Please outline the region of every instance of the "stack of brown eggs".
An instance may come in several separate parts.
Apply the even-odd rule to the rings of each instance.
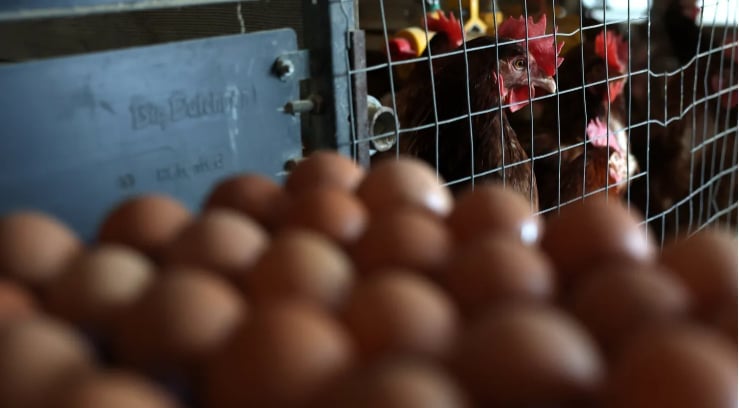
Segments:
[[[66,226],[47,216],[30,212],[14,213],[0,220],[0,400],[4,408],[196,407],[603,407],[735,407],[737,402],[737,240],[732,236],[709,229],[659,250],[643,226],[623,205],[599,199],[565,207],[546,222],[531,213],[527,200],[499,186],[480,186],[454,200],[431,169],[411,159],[384,162],[366,173],[344,157],[322,151],[299,163],[282,187],[258,175],[242,175],[226,180],[213,190],[199,215],[192,215],[179,203],[162,195],[139,196],[117,206],[102,223],[96,245],[85,248]]]

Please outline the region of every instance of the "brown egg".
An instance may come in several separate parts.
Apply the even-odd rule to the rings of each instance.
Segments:
[[[606,406],[614,408],[653,408],[658,407],[683,408],[721,408],[735,407],[737,403],[737,372],[735,348],[717,335],[692,327],[670,327],[647,332],[635,338],[623,352],[613,368],[608,389],[608,400]]]
[[[35,212],[15,212],[0,219],[0,276],[6,277],[36,288],[46,285],[60,273],[66,263],[76,255],[82,248],[82,244],[70,229],[55,219],[43,214]]]
[[[10,324],[15,321],[29,318],[36,315],[37,311],[36,301],[31,293],[23,287],[9,280],[0,279],[0,329],[4,326]]]
[[[724,301],[733,300],[736,304],[737,294],[737,272],[738,268],[737,241],[733,236],[718,231],[706,230],[699,233],[686,240],[666,246],[663,251],[661,261],[676,274],[688,288],[695,300],[700,312],[705,313],[710,313]]]
[[[335,188],[321,187],[303,192],[292,200],[283,216],[281,225],[285,227],[295,227],[308,229],[321,233],[343,245],[354,243],[364,231],[368,222],[368,215],[362,203],[349,192]]]
[[[269,238],[266,232],[254,221],[231,210],[221,209],[214,209],[205,213],[184,228],[180,233],[169,245],[165,254],[165,264],[177,266],[189,266],[200,267],[220,273],[228,277],[237,278],[248,271],[268,245]]]
[[[246,316],[246,309],[242,299],[234,288],[217,275],[197,269],[175,268],[163,274],[123,317],[118,325],[114,340],[117,353],[121,359],[139,367],[154,368],[165,365],[188,368],[199,364],[220,348]]]
[[[735,345],[737,344],[738,331],[737,300],[735,299],[732,301],[728,301],[720,306],[709,319],[709,323],[713,326],[730,341]]]
[[[437,356],[444,356],[452,345],[457,327],[457,318],[456,311],[452,303],[441,289],[423,277],[403,270],[388,270],[366,279],[358,284],[348,301],[343,312],[345,323],[355,339],[361,352],[368,358],[374,358],[381,355],[403,353]]]
[[[307,231],[293,230],[284,232],[276,237],[251,271],[244,276],[243,285],[251,300],[258,304],[266,303],[277,299],[297,298],[331,308],[336,308],[341,304],[349,293],[354,281],[354,270],[350,259],[332,242],[320,235]]]
[[[436,273],[444,264],[450,255],[452,247],[452,240],[444,225],[440,221],[421,212],[407,209],[374,219],[360,239],[353,245],[350,251],[358,269],[363,272],[370,272],[374,270],[389,267],[398,267],[430,273]]]
[[[110,244],[100,246],[80,255],[70,263],[60,277],[55,280],[46,293],[47,305],[53,313],[74,323],[94,327],[107,327],[123,309],[132,304],[148,287],[154,279],[154,265],[146,258],[132,249],[118,245]]]
[[[407,358],[398,358],[387,361],[380,361],[343,379],[329,389],[325,396],[310,406],[318,408],[342,408],[346,407],[363,408],[462,408],[471,406],[465,394],[450,376],[438,367],[427,361]]]
[[[589,400],[601,382],[604,372],[602,362],[595,346],[583,328],[573,320],[556,310],[530,305],[524,305],[493,308],[487,315],[476,321],[458,345],[455,363],[460,377],[477,399],[480,406],[537,406],[541,405],[578,406]]]
[[[444,217],[452,210],[453,202],[452,196],[448,189],[443,185],[444,181],[438,178],[434,169],[423,162],[414,158],[405,157],[395,160],[385,160],[373,167],[358,188],[357,195],[364,202],[370,213],[377,217],[404,207],[416,208]]]
[[[470,244],[456,253],[454,257],[443,271],[441,280],[465,313],[471,315],[484,311],[487,307],[511,301],[547,301],[554,297],[556,286],[554,271],[550,261],[536,248],[530,247],[504,236],[492,235]]]
[[[115,371],[91,375],[64,389],[56,398],[55,407],[62,408],[175,408],[180,406],[174,398],[147,380],[135,374]]]
[[[33,318],[17,321],[0,328],[0,399],[4,408],[44,408],[52,405],[47,398],[58,390],[67,387],[82,376],[91,372],[94,366],[90,352],[83,340],[70,328],[56,321],[45,318]]]
[[[281,208],[286,197],[286,193],[282,187],[267,177],[257,174],[243,174],[230,177],[220,182],[211,192],[204,204],[204,209],[224,208],[233,210],[252,218],[258,222],[267,230],[273,230],[278,224]]]
[[[190,213],[181,203],[170,197],[162,195],[151,194],[138,196],[122,202],[107,215],[98,232],[98,241],[106,243],[116,243],[132,247],[153,258],[157,259],[161,254],[162,249],[173,239],[183,226],[187,224],[191,217]]]
[[[654,242],[643,226],[639,225],[636,217],[630,214],[623,204],[615,200],[595,199],[584,204],[579,202],[563,207],[560,214],[554,216],[548,221],[541,245],[553,261],[563,283],[568,285],[585,271],[611,261],[626,262],[650,262],[654,260],[656,253]]]
[[[462,194],[456,201],[454,209],[447,219],[447,223],[454,236],[459,243],[466,243],[490,234],[500,234],[527,244],[533,244],[539,241],[543,233],[543,224],[538,216],[533,214],[529,203],[519,194],[496,184],[488,184],[477,187]]]
[[[229,345],[218,357],[210,368],[205,392],[206,400],[205,407],[257,407],[272,406],[276,407],[295,406],[312,398],[324,387],[351,367],[353,358],[351,342],[339,324],[317,307],[297,302],[275,302],[266,307],[255,309],[252,318],[232,339]]]
[[[575,286],[570,303],[571,311],[589,330],[607,351],[612,351],[629,337],[642,328],[674,321],[687,315],[690,304],[688,292],[682,284],[661,268],[635,265],[615,265],[604,267],[586,276]]]
[[[285,190],[291,194],[297,194],[308,191],[320,186],[332,187],[349,191],[353,191],[359,184],[364,176],[364,170],[358,166],[349,158],[334,151],[323,150],[314,152],[305,159],[300,161],[290,173],[285,182]]]

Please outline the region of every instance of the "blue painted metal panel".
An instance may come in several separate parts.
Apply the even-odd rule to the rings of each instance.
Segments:
[[[0,214],[21,208],[34,208],[54,214],[71,225],[86,239],[91,238],[105,212],[124,197],[145,192],[164,192],[176,197],[195,210],[214,182],[230,174],[246,171],[264,173],[276,179],[282,178],[284,162],[301,154],[300,119],[281,110],[285,103],[299,98],[300,61],[296,61],[298,69],[292,77],[282,80],[273,74],[273,63],[279,56],[295,54],[297,46],[295,32],[286,29],[242,35],[228,36],[9,65],[0,68]]]

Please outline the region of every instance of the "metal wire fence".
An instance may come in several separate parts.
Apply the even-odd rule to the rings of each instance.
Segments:
[[[351,144],[371,146],[372,162],[403,154],[417,156],[437,168],[439,175],[453,189],[469,188],[491,180],[505,183],[526,196],[534,210],[546,215],[566,205],[598,194],[624,201],[641,214],[661,242],[714,224],[736,231],[737,214],[737,6],[735,1],[715,0],[701,2],[673,0],[652,4],[644,1],[612,2],[523,1],[403,1],[363,0],[358,2],[360,27],[367,32],[367,65],[353,68],[349,76],[367,76],[368,92],[396,113],[396,119],[369,130],[368,135],[354,135]],[[542,47],[553,49],[561,42],[566,43],[560,54],[565,60],[552,78],[557,88],[550,93],[529,85],[541,79],[542,57],[555,61],[551,51],[539,57]],[[526,54],[524,100],[510,96],[521,94],[502,85],[511,75],[511,47],[515,42]],[[510,17],[519,18],[521,36],[512,35]],[[465,38],[458,45],[451,42],[455,27]],[[545,14],[549,25],[544,33],[538,25]],[[461,21],[456,25],[447,21],[452,14]],[[488,72],[481,73],[481,65],[493,63]]]

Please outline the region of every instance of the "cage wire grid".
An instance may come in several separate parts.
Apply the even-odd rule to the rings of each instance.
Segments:
[[[528,163],[535,167],[539,160],[557,160],[556,204],[536,209],[538,214],[548,214],[562,207],[598,194],[605,194],[608,199],[624,200],[632,210],[641,210],[644,225],[650,225],[661,244],[671,237],[694,233],[711,225],[718,224],[736,233],[737,189],[737,130],[736,107],[726,108],[721,101],[737,93],[737,43],[736,2],[709,0],[700,3],[695,23],[699,34],[694,54],[689,61],[671,67],[664,62],[664,29],[651,1],[647,3],[648,11],[642,14],[633,0],[628,1],[625,18],[609,18],[610,11],[605,7],[591,12],[580,2],[569,10],[580,16],[577,26],[567,30],[559,28],[553,37],[551,27],[544,36],[529,35],[529,15],[537,21],[539,13],[530,9],[527,1],[516,1],[525,20],[526,37],[522,40],[498,41],[489,46],[470,48],[468,32],[462,45],[450,51],[435,53],[428,47],[426,54],[401,60],[393,58],[389,44],[397,29],[388,23],[394,17],[387,13],[387,2],[383,0],[367,0],[358,4],[361,23],[364,6],[373,1],[381,27],[373,29],[383,43],[377,51],[385,60],[350,70],[349,75],[386,76],[389,85],[384,98],[384,104],[396,111],[409,107],[399,106],[398,92],[404,92],[396,71],[402,67],[422,67],[433,78],[435,66],[456,55],[464,55],[465,89],[461,98],[452,102],[465,107],[465,113],[441,119],[438,109],[436,80],[429,80],[432,112],[424,123],[402,123],[396,118],[394,129],[360,139],[353,134],[353,145],[391,138],[397,139],[390,153],[399,156],[402,138],[419,131],[430,130],[434,135],[435,156],[430,164],[438,168],[443,155],[439,150],[440,127],[465,120],[468,133],[454,136],[467,139],[470,146],[469,162],[459,162],[458,166],[470,166],[469,177],[442,180],[450,187],[460,184],[474,185],[483,177],[498,173],[505,184],[505,172]],[[470,63],[469,53],[487,49],[494,51],[500,72],[499,48],[518,41],[528,51],[530,41],[545,38],[555,41],[574,40],[572,48],[580,50],[581,67],[586,65],[585,46],[576,45],[589,33],[605,32],[618,28],[627,46],[625,70],[620,74],[607,68],[602,80],[589,80],[581,68],[579,85],[565,89],[560,87],[560,74],[554,75],[557,92],[539,96],[528,93],[528,105],[520,111],[529,111],[528,132],[517,131],[518,141],[530,143],[526,159],[511,160],[507,157],[502,125],[499,135],[502,153],[502,164],[482,171],[475,171],[475,146],[473,122],[478,116],[496,113],[500,119],[513,104],[500,103],[474,111],[471,102]],[[625,81],[623,123],[611,132],[625,135],[627,142],[626,177],[615,185],[607,178],[601,187],[586,191],[588,155],[594,142],[583,135],[580,142],[562,145],[562,113],[573,107],[561,105],[560,100],[573,93],[580,93],[584,112],[582,128],[584,134],[588,125],[586,90],[605,85],[609,101],[612,91],[608,85],[618,80]],[[653,205],[659,198],[653,173],[662,172],[671,164],[652,156],[657,142],[664,143],[666,138],[682,144],[688,157],[678,157],[689,180],[678,187],[686,191],[660,207]],[[538,103],[556,100],[555,148],[537,153],[535,135],[537,128],[535,113]],[[561,198],[563,155],[582,149],[581,193],[570,199]],[[407,4],[417,8],[421,17],[416,24],[428,40],[433,34],[429,29],[430,10],[427,1],[415,0]],[[465,25],[468,15],[462,0],[455,0],[456,5],[442,10],[453,14]],[[718,66],[718,77],[729,81],[716,92],[706,93],[713,80],[711,66]],[[640,142],[646,150],[645,161],[636,163],[629,151]],[[529,180],[530,202],[534,209],[534,173],[533,169]],[[605,123],[610,124],[613,117],[612,103],[605,106]],[[553,27],[559,26],[557,13],[549,12],[547,17]],[[553,11],[560,4],[554,0],[539,2]],[[501,11],[500,2],[486,2],[488,10]],[[687,126],[680,135],[669,135],[675,125]],[[620,185],[626,189],[620,195],[612,190]],[[611,157],[611,145],[606,143],[606,157]],[[707,39],[711,47],[701,49],[703,39]],[[497,19],[493,18],[494,32],[498,29]],[[606,52],[604,57],[606,68],[610,53]],[[642,200],[640,206],[634,202],[637,197]],[[504,13],[505,18],[519,16]],[[531,80],[531,71],[527,69],[527,78]]]

